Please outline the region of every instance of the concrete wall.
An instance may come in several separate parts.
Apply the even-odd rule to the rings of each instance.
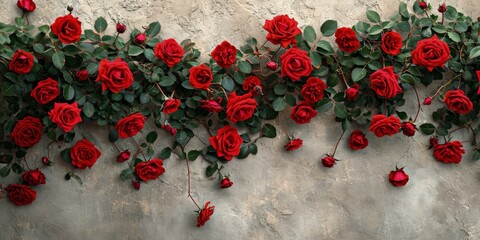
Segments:
[[[208,163],[198,160],[192,163],[192,191],[199,202],[211,201],[216,207],[214,217],[202,228],[195,228],[195,208],[187,197],[186,167],[183,162],[171,157],[165,164],[167,171],[159,180],[143,184],[140,191],[135,191],[128,182],[120,181],[118,175],[125,165],[115,163],[116,150],[107,142],[107,131],[85,126],[78,128],[103,151],[102,157],[92,169],[79,172],[85,184],[62,180],[67,166],[61,162],[57,146],[52,146],[54,166],[44,170],[47,177],[47,184],[38,188],[38,199],[33,205],[17,208],[4,197],[0,202],[0,239],[272,239],[480,239],[480,165],[469,160],[471,155],[467,154],[460,165],[444,165],[436,162],[427,148],[428,138],[419,135],[409,139],[402,135],[379,139],[369,135],[370,145],[366,151],[351,152],[343,141],[337,156],[342,160],[334,169],[321,168],[319,160],[322,154],[332,151],[341,129],[339,125],[334,123],[332,114],[320,114],[311,125],[293,126],[289,120],[279,120],[279,138],[259,141],[259,153],[244,160],[233,160],[225,168],[236,185],[226,190],[219,190],[215,179],[207,179],[203,172]],[[238,46],[250,35],[264,40],[265,32],[261,29],[265,19],[285,13],[296,18],[302,26],[309,23],[317,29],[324,20],[335,18],[342,25],[353,25],[357,20],[365,19],[365,10],[375,9],[385,17],[397,10],[398,0],[344,0],[340,1],[318,0],[203,0],[164,0],[160,1],[132,0],[99,1],[95,0],[53,1],[37,0],[37,11],[29,17],[31,22],[49,24],[58,16],[66,13],[65,5],[72,4],[83,25],[90,26],[99,15],[105,16],[111,25],[115,19],[126,23],[129,28],[142,26],[154,20],[162,22],[162,37],[192,38],[204,52],[210,52],[213,47],[225,39]],[[406,166],[411,181],[403,188],[394,188],[388,182],[387,173],[396,166]],[[447,4],[455,5],[457,9],[473,16],[479,16],[478,0],[449,0]],[[281,150],[287,135],[292,133],[304,139],[306,144],[299,151],[288,153]],[[20,14],[13,0],[1,0],[0,21],[13,21],[14,16]],[[47,153],[43,145],[39,144],[27,155],[40,166],[40,157]],[[421,113],[420,122],[430,115],[433,106]],[[416,103],[412,101],[407,104],[410,114],[414,114]],[[421,89],[421,97],[432,93],[435,89]],[[133,149],[132,143],[128,140],[118,144]],[[158,151],[168,143],[159,140]],[[460,132],[455,138],[469,140]]]

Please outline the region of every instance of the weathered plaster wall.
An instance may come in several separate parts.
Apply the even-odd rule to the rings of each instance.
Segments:
[[[5,199],[0,199],[0,239],[266,239],[480,239],[480,164],[469,161],[470,155],[459,165],[443,165],[436,162],[427,148],[427,138],[419,135],[409,139],[401,135],[379,139],[371,137],[368,151],[350,152],[342,142],[338,157],[344,160],[331,170],[320,167],[320,155],[332,150],[341,130],[340,126],[334,123],[332,114],[320,114],[311,125],[295,126],[290,120],[280,121],[279,137],[292,133],[305,139],[304,148],[290,154],[280,151],[286,138],[259,141],[259,154],[244,160],[234,160],[226,166],[235,184],[231,189],[221,190],[202,174],[208,163],[198,160],[192,163],[192,189],[199,202],[212,201],[216,207],[214,216],[204,228],[196,229],[194,207],[187,198],[185,163],[172,158],[165,162],[167,172],[159,180],[143,185],[141,191],[135,191],[128,182],[121,182],[117,176],[125,166],[115,163],[116,150],[108,143],[106,130],[83,126],[78,129],[98,145],[103,152],[102,157],[93,168],[79,173],[85,181],[81,186],[75,181],[63,181],[66,166],[62,164],[57,150],[52,158],[58,165],[44,170],[48,184],[39,188],[37,201],[33,205],[17,208]],[[366,9],[374,9],[387,16],[397,10],[398,0],[346,0],[340,1],[318,0],[287,0],[283,1],[263,0],[165,0],[161,1],[129,0],[98,1],[94,0],[58,1],[37,0],[37,11],[29,17],[31,22],[49,24],[58,16],[66,13],[65,6],[72,3],[84,26],[90,26],[99,15],[105,16],[110,24],[118,20],[125,22],[129,28],[145,25],[156,19],[162,23],[161,37],[192,38],[203,52],[208,52],[225,38],[237,46],[248,36],[264,39],[263,22],[274,15],[286,13],[296,18],[301,26],[311,24],[318,28],[324,20],[335,18],[342,25],[351,25],[364,16]],[[388,182],[387,173],[396,166],[405,166],[411,181],[403,188],[393,188]],[[453,0],[446,2],[473,16],[479,16],[478,0]],[[1,0],[0,21],[11,21],[19,13],[13,0]],[[39,143],[29,154],[40,157],[47,153]],[[421,120],[430,115],[429,108],[421,113]],[[408,103],[413,115],[416,103],[412,100]],[[131,142],[125,141],[118,144],[133,149]],[[432,90],[420,89],[423,95],[432,94]],[[158,149],[163,148],[166,142],[159,141]],[[454,137],[463,139],[461,133]]]

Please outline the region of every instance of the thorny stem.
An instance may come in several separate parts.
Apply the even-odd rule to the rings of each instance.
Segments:
[[[200,207],[194,199],[192,195],[191,194],[191,180],[190,176],[191,174],[189,166],[189,162],[187,161],[189,161],[186,157],[185,160],[187,168],[188,187],[188,196],[193,202],[197,207],[199,210],[200,212],[201,210],[201,208]]]
[[[159,90],[166,99],[168,99],[167,95],[164,93],[161,87],[158,83],[155,83],[155,84]]]
[[[338,146],[340,142],[343,137],[343,136],[345,133],[345,131],[343,131],[340,137],[337,142],[333,153],[332,156],[333,158],[335,156]]]
[[[142,155],[145,161],[147,161],[147,159],[144,154],[141,148],[141,147],[136,140],[132,137],[131,138],[136,145],[138,149]]]
[[[340,64],[338,58],[337,60],[337,56],[334,55],[333,57],[336,63],[337,63],[338,69],[337,71],[340,75],[340,77],[343,82],[346,86],[346,88],[349,88],[350,87],[348,83],[347,84],[346,79]]]
[[[473,136],[473,140],[475,144],[475,150],[479,149],[478,148],[478,145],[476,139],[476,135],[475,131],[471,126],[470,124],[466,124],[466,125],[472,132]]]
[[[121,153],[121,152],[114,142],[112,142],[112,143],[117,151],[120,153]]]
[[[456,76],[443,85],[441,86],[440,87],[437,91],[432,97],[432,99],[444,88],[450,84],[453,80],[461,76],[460,74]]]
[[[417,110],[414,120],[415,123],[417,119],[421,110],[421,105],[419,96],[415,85],[413,85],[413,88],[415,92],[417,101]]]

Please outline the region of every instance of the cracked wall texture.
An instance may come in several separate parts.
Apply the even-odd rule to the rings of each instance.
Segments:
[[[143,184],[140,191],[135,191],[128,182],[120,182],[118,175],[125,165],[115,163],[116,150],[108,142],[106,130],[84,125],[76,129],[99,146],[104,154],[92,169],[78,172],[84,181],[83,185],[63,179],[67,165],[61,163],[59,152],[64,146],[53,150],[52,160],[58,164],[44,170],[48,183],[38,188],[38,197],[35,203],[29,206],[17,208],[4,197],[0,202],[0,239],[273,239],[480,239],[480,166],[468,159],[472,156],[468,153],[460,165],[444,165],[436,162],[427,146],[428,138],[420,135],[408,139],[402,135],[379,139],[369,135],[370,144],[366,151],[351,152],[343,141],[338,156],[342,161],[333,169],[320,168],[320,155],[332,150],[342,127],[335,123],[333,113],[316,116],[312,124],[297,126],[286,117],[277,122],[279,138],[259,140],[259,153],[244,160],[233,160],[225,167],[235,184],[230,190],[219,190],[215,179],[207,179],[204,174],[207,163],[200,160],[192,162],[192,191],[199,202],[211,201],[216,207],[214,217],[202,228],[196,228],[194,207],[187,197],[186,171],[184,162],[171,158],[165,162],[167,171],[159,180]],[[129,0],[98,1],[94,0],[58,1],[37,0],[37,9],[29,18],[36,24],[51,24],[56,17],[66,13],[65,5],[72,4],[84,27],[90,27],[98,16],[105,16],[113,32],[113,22],[120,21],[126,23],[129,29],[146,25],[156,19],[162,23],[161,37],[181,40],[191,38],[203,52],[210,52],[215,45],[226,39],[239,47],[249,35],[261,40],[266,36],[262,26],[265,20],[279,14],[288,14],[299,21],[299,26],[312,25],[317,29],[326,19],[337,19],[340,26],[349,26],[364,18],[367,9],[377,10],[385,18],[397,11],[399,0],[344,0],[340,1],[318,0],[287,0],[283,1],[263,0],[165,0],[161,1]],[[394,188],[388,182],[387,173],[396,166],[406,166],[411,181],[403,188]],[[480,15],[478,0],[453,0],[446,2],[473,17]],[[11,21],[20,13],[13,0],[1,0],[0,21]],[[304,138],[304,146],[296,152],[287,153],[281,150],[288,133]],[[31,150],[29,155],[38,159],[46,153],[44,140]],[[410,115],[415,113],[414,96],[410,91],[407,106]],[[160,140],[170,137],[160,130],[161,136],[155,149],[161,150],[168,142]],[[430,116],[432,106],[421,113],[420,123]],[[420,90],[421,96],[430,95],[436,90],[432,88]],[[120,141],[119,146],[134,149],[131,141]],[[458,134],[454,137],[466,140],[467,135]],[[153,128],[151,123],[143,133]],[[440,2],[432,1],[436,7]]]

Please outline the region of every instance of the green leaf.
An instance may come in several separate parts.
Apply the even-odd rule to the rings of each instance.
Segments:
[[[407,8],[407,4],[403,2],[401,2],[399,6],[399,12],[401,16],[408,19],[410,16],[410,15]]]
[[[479,150],[478,150],[474,151],[474,152],[472,156],[472,160],[475,161],[476,161],[480,160],[480,154]]]
[[[52,55],[52,61],[54,65],[57,69],[62,69],[65,63],[65,57],[63,53],[64,52],[58,51]]]
[[[211,177],[218,169],[218,164],[219,163],[215,162],[213,163],[209,166],[206,169],[206,175],[207,177]]]
[[[408,83],[413,85],[416,84],[416,78],[409,74],[402,74],[400,78],[401,81],[405,83]]]
[[[448,32],[448,36],[452,41],[457,42],[457,43],[461,41],[460,35],[458,33],[454,32]]]
[[[233,78],[231,78],[227,76],[228,77],[223,78],[222,83],[221,83],[223,87],[226,91],[230,92],[234,90],[235,84],[233,80],[231,79]]]
[[[430,135],[434,133],[435,131],[435,126],[433,124],[429,123],[425,123],[421,125],[420,126],[420,130],[423,134],[428,135]]]
[[[146,31],[147,36],[151,37],[155,37],[160,32],[161,26],[159,22],[157,21],[149,24],[148,29]]]
[[[158,137],[158,133],[155,131],[151,131],[151,132],[147,134],[146,139],[147,142],[151,144],[153,144],[155,142]]]
[[[160,151],[159,158],[163,160],[168,159],[171,155],[172,150],[171,149],[170,147],[165,147],[167,148],[164,148]]]
[[[73,99],[75,95],[75,89],[70,85],[64,85],[63,90],[63,96],[67,101],[68,99],[68,101]]]
[[[119,137],[118,138],[118,133],[116,129],[112,129],[114,130],[111,130],[108,136],[109,141],[113,143],[113,142],[117,141]]]
[[[312,43],[315,42],[316,38],[317,38],[314,28],[311,26],[307,26],[306,28],[305,26],[304,32],[304,36],[305,40]]]
[[[352,72],[352,81],[357,82],[358,82],[364,78],[365,78],[367,72],[365,68],[355,68]]]
[[[322,60],[321,55],[317,52],[311,51],[310,54],[309,54],[312,61],[312,65],[316,68],[320,68],[321,64],[322,64]],[[328,72],[328,69],[327,70]]]
[[[338,25],[338,24],[336,20],[327,20],[322,24],[321,29],[322,34],[326,37],[330,37],[331,36],[336,32]]]
[[[478,46],[474,48],[470,51],[469,55],[469,59],[472,59],[480,56],[480,46]]]
[[[266,123],[262,128],[262,136],[269,138],[275,138],[277,136],[276,129],[273,125]]]
[[[132,168],[128,168],[121,171],[120,176],[121,180],[129,180],[133,178],[134,176],[134,170]]]
[[[373,36],[376,35],[377,35],[383,32],[383,27],[379,25],[376,25],[372,26],[369,30],[369,34]]]
[[[256,154],[258,153],[258,148],[256,144],[255,143],[251,143],[253,144],[250,144],[248,148],[250,153],[255,155]]]
[[[89,30],[85,30],[84,33],[87,38],[88,39],[95,42],[99,42],[101,41],[100,37],[101,36],[97,34],[92,31],[93,30],[87,29]]]
[[[16,163],[14,163],[13,165],[12,163],[12,168],[13,172],[17,174],[21,174],[24,170],[20,164]]]
[[[167,76],[164,76],[159,83],[161,86],[166,87],[170,86],[174,84],[175,80]]]
[[[368,10],[366,13],[367,18],[372,22],[375,23],[379,23],[381,21],[380,16],[378,13],[372,10]]]
[[[238,63],[238,67],[240,71],[247,74],[251,72],[252,69],[250,63],[249,63],[246,61],[239,61]]]
[[[192,151],[189,151],[187,155],[187,159],[191,161],[196,160],[198,157],[199,156],[202,154],[202,151],[194,150],[190,150]]]
[[[70,148],[69,148],[62,150],[60,153],[62,159],[66,162],[71,162],[70,152]]]
[[[16,96],[17,89],[16,88],[16,84],[15,84],[8,80],[5,80],[2,84],[1,88],[1,92],[3,96]]]
[[[140,47],[134,45],[130,45],[128,51],[128,55],[131,56],[137,56],[143,53],[144,50]]]
[[[7,177],[10,173],[11,169],[9,165],[6,166],[0,169],[0,177],[2,178]]]
[[[445,13],[445,18],[448,20],[454,20],[456,19],[458,14],[457,10],[453,7],[449,5],[448,7],[447,5],[447,11]]]
[[[335,116],[341,119],[346,119],[348,112],[347,108],[346,107],[343,103],[336,103],[334,109]]]
[[[105,31],[107,27],[107,22],[104,17],[100,17],[96,19],[94,26],[95,30],[99,33],[101,33]]]
[[[272,106],[273,104],[273,109],[278,112],[280,112],[285,108],[287,104],[285,99],[284,97],[281,97],[277,98],[273,101]]]
[[[91,118],[95,112],[95,109],[93,104],[89,102],[87,102],[83,105],[82,110],[83,114],[84,113],[86,117]]]

